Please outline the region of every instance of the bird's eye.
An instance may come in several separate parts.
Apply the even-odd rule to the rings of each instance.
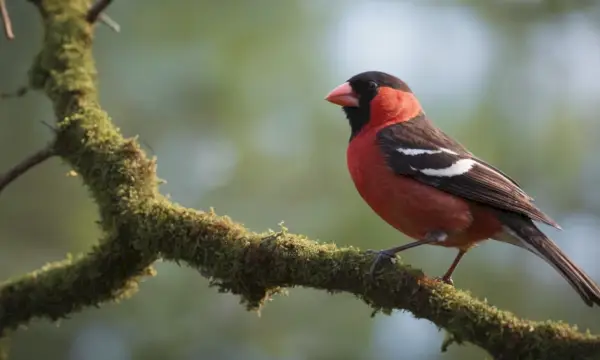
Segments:
[[[370,90],[376,90],[378,87],[377,83],[376,83],[373,81],[369,81],[367,86],[368,86],[369,91]]]

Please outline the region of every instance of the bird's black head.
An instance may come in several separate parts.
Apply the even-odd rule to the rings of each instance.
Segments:
[[[351,139],[358,134],[363,127],[369,122],[371,111],[371,101],[376,98],[382,88],[391,88],[406,93],[412,94],[412,92],[405,82],[387,73],[376,71],[369,71],[355,75],[329,93],[326,100],[341,106],[351,126]]]

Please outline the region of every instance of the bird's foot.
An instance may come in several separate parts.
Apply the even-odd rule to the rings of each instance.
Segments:
[[[441,276],[443,277],[438,277],[434,278],[434,280],[442,282],[451,286],[454,286],[454,283],[452,277],[448,276]]]
[[[372,254],[375,254],[376,256],[375,260],[373,261],[369,271],[369,276],[373,276],[377,267],[380,263],[380,262],[385,260],[393,262],[396,256],[396,252],[391,249],[383,250],[372,250],[370,249],[365,252]]]

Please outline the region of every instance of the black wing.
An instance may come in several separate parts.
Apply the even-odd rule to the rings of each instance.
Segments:
[[[522,190],[517,183],[497,169],[475,157],[462,146],[434,126],[424,115],[423,115],[409,121],[388,126],[380,130],[377,135],[377,142],[385,158],[388,165],[396,174],[407,176],[451,194],[499,209],[519,213],[527,216],[534,220],[540,221],[560,229],[556,222],[542,212],[532,203],[533,199]]]

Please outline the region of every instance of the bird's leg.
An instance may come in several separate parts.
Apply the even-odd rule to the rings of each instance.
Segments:
[[[397,253],[398,253],[411,248],[427,244],[442,242],[448,237],[447,233],[440,231],[433,231],[425,235],[424,239],[415,241],[404,245],[378,251],[368,250],[368,252],[375,252],[377,255],[371,266],[369,273],[371,275],[373,275],[379,262],[385,259],[389,260],[395,257]]]
[[[444,275],[440,278],[436,278],[437,280],[441,280],[445,283],[453,286],[454,284],[452,279],[452,275],[462,258],[466,253],[466,251],[464,250],[459,250],[459,252],[453,262],[448,269]]]

